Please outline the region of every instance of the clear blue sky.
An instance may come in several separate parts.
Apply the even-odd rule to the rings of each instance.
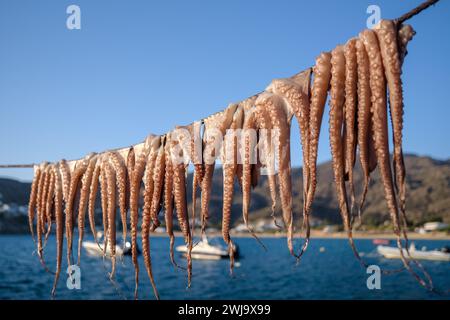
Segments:
[[[78,158],[90,152],[137,143],[150,133],[164,133],[179,124],[185,124],[214,112],[233,102],[260,91],[274,78],[288,76],[312,65],[316,56],[355,35],[364,28],[368,16],[366,9],[370,3],[380,5],[383,18],[394,18],[419,4],[422,0],[394,1],[390,0],[350,1],[256,1],[251,0],[87,1],[36,1],[0,0],[0,163],[26,163],[50,160]],[[450,156],[449,129],[450,58],[450,0],[442,2],[410,21],[418,33],[408,48],[410,52],[404,66],[405,112],[404,151],[446,159]],[[81,30],[67,30],[66,25],[66,7],[75,3],[81,7]],[[329,160],[327,117],[325,117],[319,151],[319,162]],[[301,160],[297,127],[293,127],[293,164],[299,165]],[[30,180],[31,170],[0,170],[0,175]]]

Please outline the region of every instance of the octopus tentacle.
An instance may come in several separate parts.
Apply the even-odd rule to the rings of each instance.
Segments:
[[[94,170],[95,170],[97,158],[94,156],[89,162],[88,166],[85,172],[82,177],[81,181],[82,185],[80,193],[80,198],[78,210],[78,231],[79,235],[78,244],[78,252],[77,265],[80,265],[81,253],[82,243],[84,235],[85,223],[85,215],[89,199],[90,186],[91,186],[93,174]]]
[[[279,191],[282,210],[282,214],[285,227],[287,230],[287,241],[290,254],[297,257],[293,249],[293,223],[292,200],[292,186],[291,177],[290,154],[290,126],[288,122],[287,115],[284,109],[284,104],[282,99],[280,96],[268,93],[261,94],[256,102],[257,107],[266,108],[266,113],[269,117],[270,121],[270,128],[277,139],[275,147],[276,149],[271,148],[271,152],[275,152],[278,164]]]
[[[421,285],[427,288],[432,288],[432,283],[428,284],[413,270],[403,254],[403,248],[401,242],[402,227],[400,223],[390,164],[389,153],[387,118],[386,85],[381,54],[376,35],[374,31],[370,30],[365,30],[359,35],[363,41],[369,58],[370,68],[370,85],[372,93],[372,107],[371,112],[373,124],[373,136],[376,153],[381,176],[384,188],[385,196],[397,239],[397,245],[400,251],[401,259],[405,268],[408,270]]]
[[[108,233],[109,231],[108,206],[108,196],[107,185],[106,166],[108,159],[107,155],[104,155],[102,161],[100,169],[100,189],[101,207],[102,215],[103,237],[104,241],[103,246],[103,256],[105,259],[106,255],[109,241]]]
[[[150,151],[150,145],[155,136],[151,135],[146,140],[142,149],[139,153],[135,161],[134,169],[131,175],[130,196],[130,223],[131,229],[132,251],[132,257],[133,263],[135,270],[135,299],[137,299],[139,276],[139,266],[137,256],[138,256],[137,249],[137,233],[139,197],[140,191],[141,181],[143,177],[147,161],[148,155]],[[154,292],[157,292],[155,287],[153,287]],[[156,293],[154,296],[158,296]]]
[[[74,213],[75,199],[77,192],[79,183],[83,175],[87,169],[89,161],[93,155],[92,154],[83,159],[77,162],[73,172],[71,175],[70,182],[68,197],[65,208],[66,222],[65,220],[66,226],[67,254],[67,259],[68,265],[72,265],[72,243],[73,239],[74,219]]]
[[[56,293],[56,288],[59,278],[61,270],[61,266],[63,251],[63,237],[64,227],[63,204],[63,195],[61,175],[59,166],[60,166],[59,162],[54,168],[55,182],[55,211],[56,233],[56,244],[57,248],[56,267],[55,276],[52,291],[51,293],[54,297]]]
[[[181,141],[185,138],[183,134],[180,134],[176,139],[172,136],[170,141],[172,162],[173,162],[173,179],[174,199],[179,225],[183,235],[185,243],[188,249],[187,256],[188,287],[189,288],[191,284],[192,270],[192,266],[191,253],[193,244],[192,243],[192,236],[190,231],[188,214],[187,210],[186,187],[186,165],[184,162],[178,163],[174,161],[175,155],[172,150],[178,144],[182,146]],[[185,150],[181,149],[183,156]]]
[[[309,186],[305,208],[308,215],[310,212],[317,184],[317,157],[320,129],[330,81],[331,77],[331,54],[327,52],[323,52],[317,57],[313,72],[314,76],[311,94],[310,109],[309,134],[310,143],[309,146],[309,163],[310,167],[309,172]]]
[[[265,246],[255,233],[253,229],[249,224],[249,216],[251,192],[252,180],[256,174],[256,172],[252,172],[255,166],[255,162],[257,153],[256,149],[257,143],[257,133],[256,116],[254,104],[256,97],[245,100],[242,104],[244,110],[243,133],[242,137],[243,141],[243,162],[241,166],[242,170],[242,173],[237,173],[241,175],[241,185],[243,202],[242,209],[243,219],[247,229],[250,233],[266,251],[267,250]],[[239,170],[238,166],[237,170]]]
[[[47,230],[45,234],[45,238],[43,248],[45,248],[51,231],[52,223],[52,211],[54,192],[55,184],[55,177],[53,167],[55,166],[52,164],[50,169],[49,170],[49,184],[46,201],[45,218],[47,225]]]
[[[144,205],[143,209],[141,230],[142,234],[142,250],[145,266],[149,279],[154,290],[155,297],[159,300],[159,297],[154,280],[151,263],[150,244],[149,236],[151,216],[152,202],[154,190],[154,170],[158,152],[161,141],[161,137],[156,137],[151,141],[150,150],[146,165],[144,179]]]
[[[260,150],[260,157],[262,153],[265,160],[265,164],[267,171],[267,176],[271,201],[271,216],[275,225],[279,228],[282,228],[277,224],[275,213],[277,201],[276,188],[276,178],[274,170],[273,156],[272,143],[271,144],[272,138],[271,133],[269,129],[271,121],[268,111],[264,103],[261,103],[262,100],[258,97],[259,98],[255,101],[256,107],[255,114],[255,118],[257,126],[260,130],[260,135],[258,143],[258,147]],[[261,149],[263,150],[261,153]]]
[[[39,260],[41,264],[48,273],[52,273],[47,266],[44,260],[43,255],[44,248],[43,245],[42,238],[44,230],[44,225],[46,206],[47,196],[49,184],[50,176],[50,170],[52,165],[46,162],[42,163],[42,169],[43,171],[40,185],[40,189],[38,186],[38,197],[37,195],[39,201],[37,215],[37,227],[36,225],[37,233],[36,232],[37,240],[37,252]]]
[[[173,207],[174,203],[173,190],[173,164],[171,160],[170,151],[170,143],[169,145],[170,137],[170,133],[166,137],[166,142],[164,148],[165,155],[166,161],[164,182],[164,204],[165,222],[167,234],[169,235],[170,241],[170,259],[172,264],[177,268],[182,268],[175,262],[174,255],[174,241],[175,239],[173,229]]]
[[[92,176],[91,183],[89,191],[88,210],[88,214],[91,231],[93,235],[95,241],[101,250],[103,251],[99,243],[97,235],[95,217],[95,211],[97,194],[98,192],[99,180],[101,169],[102,157],[103,156],[99,155],[95,164],[95,167]]]
[[[331,62],[332,66],[331,73],[332,73],[331,80],[330,96],[329,131],[333,170],[339,204],[340,213],[347,233],[350,245],[355,256],[365,267],[366,265],[362,260],[355,246],[352,236],[352,232],[351,219],[347,200],[347,196],[344,177],[345,169],[343,144],[341,132],[344,121],[345,86],[346,67],[346,63],[343,46],[337,46],[332,52]]]
[[[231,126],[225,137],[225,142],[223,146],[222,158],[223,168],[223,197],[222,220],[222,235],[225,242],[228,246],[228,251],[230,259],[230,274],[233,274],[234,262],[234,258],[235,246],[230,236],[231,208],[233,200],[234,188],[234,179],[236,175],[237,165],[237,160],[238,144],[236,134],[236,130],[242,128],[243,116],[243,111],[240,105],[235,112]]]
[[[36,244],[36,242],[34,230],[34,223],[36,211],[37,204],[38,202],[37,200],[38,188],[40,181],[42,172],[39,166],[34,167],[34,175],[31,187],[29,202],[28,207],[28,219],[29,227],[33,242]]]
[[[346,63],[345,66],[345,96],[344,113],[345,119],[344,126],[345,134],[344,144],[345,172],[348,176],[350,191],[350,214],[353,220],[353,210],[355,203],[355,193],[353,179],[353,169],[355,164],[356,154],[356,142],[357,138],[356,123],[357,86],[357,67],[356,44],[356,38],[352,38],[346,43],[344,49],[344,55]]]
[[[115,172],[116,176],[116,187],[118,191],[119,204],[120,214],[122,226],[122,230],[123,248],[125,248],[126,239],[127,233],[127,173],[125,165],[120,155],[116,152],[109,152],[109,158],[110,162]]]
[[[371,135],[371,94],[369,78],[369,62],[367,54],[365,50],[364,44],[359,38],[356,43],[357,67],[357,87],[358,101],[357,124],[358,131],[357,136],[359,151],[359,157],[364,179],[364,185],[360,201],[359,202],[358,215],[360,220],[367,193],[370,180],[370,171],[371,173],[370,159],[376,159],[370,149],[373,145]]]
[[[191,127],[191,159],[194,166],[194,169],[192,185],[192,221],[191,225],[192,231],[192,235],[194,238],[195,224],[196,224],[195,219],[196,208],[197,196],[197,188],[201,186],[204,174],[204,167],[202,161],[202,157],[203,149],[202,151],[201,132],[201,122],[195,122]]]
[[[152,220],[152,224],[151,231],[153,231],[161,224],[158,218],[158,214],[161,209],[161,204],[164,185],[164,177],[166,161],[165,156],[164,148],[165,141],[165,137],[161,137],[161,143],[159,147],[156,151],[156,156],[154,169],[153,176],[154,185],[152,199],[151,203],[150,216]]]
[[[209,217],[209,204],[211,192],[212,182],[215,166],[215,160],[219,154],[216,154],[216,147],[220,147],[221,141],[215,141],[215,137],[210,137],[208,133],[216,129],[223,135],[231,123],[233,115],[237,107],[237,104],[230,104],[224,111],[204,119],[205,126],[205,130],[203,138],[205,146],[203,152],[203,159],[205,162],[203,179],[201,185],[201,220],[202,224],[201,231],[203,236],[205,234],[207,221]]]
[[[309,215],[305,209],[307,195],[309,187],[309,142],[309,121],[310,105],[309,98],[311,69],[307,69],[294,79],[277,79],[272,82],[268,89],[270,91],[282,96],[289,106],[296,118],[300,128],[301,144],[302,148],[303,162],[302,172],[303,180],[303,218],[302,229],[305,229],[305,240],[297,257],[300,258],[308,247],[310,235]]]
[[[111,262],[112,266],[111,271],[109,275],[110,279],[114,279],[116,264],[116,180],[116,175],[114,170],[112,166],[109,162],[105,162],[105,174],[107,181],[107,198],[108,204],[107,208],[108,224],[108,239],[110,251]],[[105,247],[107,246],[105,243]]]

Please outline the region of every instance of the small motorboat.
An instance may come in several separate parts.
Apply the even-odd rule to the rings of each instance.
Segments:
[[[86,250],[87,254],[91,256],[98,256],[103,257],[103,248],[104,244],[103,240],[102,242],[98,244],[94,241],[83,241],[82,243],[82,247]],[[131,255],[131,243],[127,241],[126,241],[124,246],[116,245],[115,248],[116,252],[116,256]],[[111,251],[111,247],[108,245],[106,249],[106,258],[110,258]],[[103,235],[102,236],[102,232],[98,232],[97,235],[97,239],[101,239]],[[138,254],[140,254],[140,251],[138,247],[137,250]]]
[[[405,248],[403,248],[403,254],[406,259],[410,258],[414,259],[428,260],[439,261],[450,261],[450,253],[447,247],[440,250],[429,250],[427,251],[425,247],[421,250],[417,250],[413,242],[409,248],[410,257],[409,257],[407,252]],[[400,259],[401,257],[399,248],[380,245],[377,248],[377,252],[386,258],[391,259]]]
[[[218,260],[229,257],[228,250],[227,248],[218,244],[211,245],[205,235],[198,243],[194,244],[193,248],[191,252],[191,259],[210,260]],[[185,257],[188,250],[186,245],[181,245],[176,247],[176,251],[182,253]],[[234,257],[237,258],[239,254],[238,247],[235,243],[234,245]]]
[[[375,245],[389,245],[390,241],[387,239],[373,239],[372,243]]]

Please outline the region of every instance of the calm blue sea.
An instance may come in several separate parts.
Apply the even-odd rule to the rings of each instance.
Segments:
[[[353,255],[345,239],[312,239],[310,246],[299,265],[289,256],[284,239],[270,238],[263,239],[268,249],[266,253],[252,238],[239,238],[234,240],[239,246],[242,256],[232,278],[228,272],[228,261],[194,261],[192,287],[186,290],[186,274],[181,270],[175,270],[169,262],[169,244],[167,238],[151,238],[152,259],[156,282],[162,299],[435,299],[450,298],[436,295],[425,290],[406,272],[381,277],[381,290],[368,290],[366,283],[368,275]],[[0,236],[0,299],[50,299],[53,276],[43,270],[34,252],[34,245],[30,236],[26,235],[13,236]],[[81,290],[69,290],[66,285],[67,274],[61,273],[56,299],[132,299],[134,287],[134,270],[129,257],[118,263],[117,278],[117,289],[108,280],[106,274],[110,267],[108,262],[103,263],[101,258],[88,257],[83,251],[81,267]],[[425,261],[423,265],[432,276],[436,287],[444,289],[450,288],[450,263]],[[386,260],[377,255],[371,240],[357,240],[356,244],[368,262],[389,269],[394,269],[402,266],[399,261]],[[140,258],[141,267],[139,299],[154,299],[141,256]],[[450,245],[450,241],[414,241],[417,247],[425,246],[429,249]],[[55,238],[51,238],[45,253],[49,265],[54,266],[55,252]],[[179,263],[186,263],[182,258],[178,257]],[[177,239],[177,243],[182,244],[181,239]]]

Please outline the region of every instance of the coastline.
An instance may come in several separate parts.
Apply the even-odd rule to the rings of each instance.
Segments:
[[[435,232],[427,234],[422,234],[411,232],[407,234],[410,240],[450,240],[450,234],[443,232]],[[353,239],[387,239],[392,240],[397,238],[393,233],[373,232],[363,232],[357,231],[353,233]],[[344,232],[333,232],[327,233],[315,230],[311,230],[311,239],[317,238],[328,239],[346,239],[348,235]],[[257,233],[257,236],[261,238],[283,238],[287,235],[283,232],[277,233]],[[252,238],[252,235],[248,233],[241,233],[231,232],[231,236],[235,238]],[[208,232],[208,237],[222,237],[221,232]],[[164,237],[168,236],[164,233],[152,233],[151,236]],[[182,232],[175,232],[175,237],[182,237]],[[196,232],[196,236],[200,234],[200,232]],[[295,238],[299,238],[298,233]]]

